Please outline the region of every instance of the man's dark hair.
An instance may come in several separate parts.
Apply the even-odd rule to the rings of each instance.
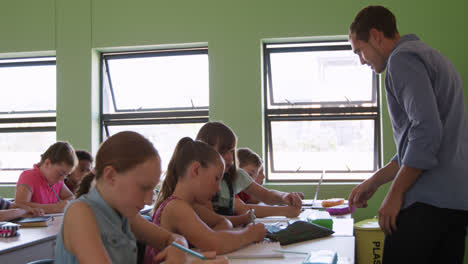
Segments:
[[[356,39],[368,42],[369,38],[369,33],[372,28],[374,28],[384,33],[384,36],[388,38],[393,38],[398,32],[396,24],[396,19],[392,12],[386,8],[382,6],[368,6],[360,11],[356,16],[349,29],[350,33],[355,33]]]

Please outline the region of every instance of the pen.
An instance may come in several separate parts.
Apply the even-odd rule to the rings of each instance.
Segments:
[[[201,259],[206,260],[207,258],[203,256],[203,255],[199,253],[189,249],[175,242],[172,242],[172,246],[176,246],[175,247],[190,254]]]

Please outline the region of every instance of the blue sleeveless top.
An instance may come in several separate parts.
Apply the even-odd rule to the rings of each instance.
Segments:
[[[113,263],[137,263],[137,247],[135,237],[131,231],[129,223],[127,218],[120,216],[104,201],[96,188],[92,188],[89,193],[82,196],[78,199],[72,202],[81,201],[86,203],[92,211],[96,219],[101,239],[106,251]],[[63,223],[61,229],[56,239],[55,258],[55,263],[73,263],[71,264],[79,263],[75,256],[66,250],[63,239]]]

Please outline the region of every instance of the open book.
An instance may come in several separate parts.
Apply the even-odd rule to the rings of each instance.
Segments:
[[[283,258],[284,254],[280,252],[275,252],[275,250],[282,250],[279,242],[264,241],[257,243],[251,244],[245,247],[233,252],[224,255],[229,259],[244,258]]]

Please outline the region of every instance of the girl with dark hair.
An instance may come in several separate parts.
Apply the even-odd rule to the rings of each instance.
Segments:
[[[69,189],[72,193],[75,193],[80,183],[84,176],[90,172],[92,168],[93,159],[92,155],[88,151],[82,150],[76,150],[75,152],[78,159],[78,163],[74,170],[65,178],[64,182]]]
[[[220,190],[213,200],[212,203],[213,208],[217,213],[230,216],[234,215],[235,194],[242,191],[262,202],[272,205],[290,205],[300,209],[302,205],[303,194],[298,192],[288,193],[267,189],[253,181],[253,180],[244,170],[237,168],[236,148],[237,138],[233,131],[227,126],[220,122],[208,122],[198,131],[197,139],[204,142],[213,147],[222,157],[225,163],[224,177],[221,185]],[[250,219],[245,217],[239,218],[234,217],[229,219],[233,222],[233,225],[246,224]]]

